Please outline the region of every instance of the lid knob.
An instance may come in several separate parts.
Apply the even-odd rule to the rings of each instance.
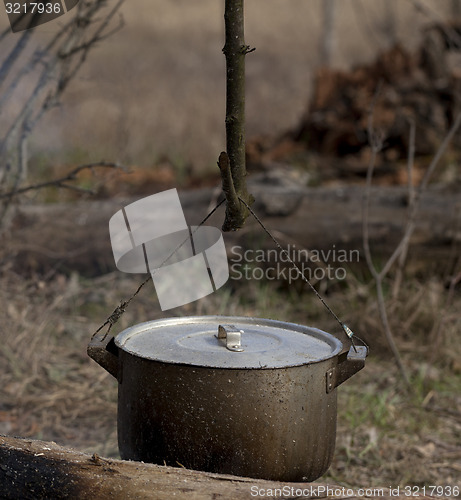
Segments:
[[[233,325],[219,325],[217,338],[225,343],[226,348],[231,351],[238,352],[244,351],[241,345],[241,334],[244,333],[243,330],[239,330]]]

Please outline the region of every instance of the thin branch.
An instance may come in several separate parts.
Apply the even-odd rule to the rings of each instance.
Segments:
[[[78,166],[70,171],[64,176],[59,178],[44,182],[30,185],[4,193],[0,193],[0,199],[9,199],[29,191],[36,191],[44,188],[51,187],[65,188],[87,193],[92,191],[76,186],[69,185],[67,182],[76,180],[77,176],[81,171],[90,169],[91,170],[97,167],[120,169],[125,172],[129,172],[129,169],[125,166],[117,163],[109,162],[98,162]]]
[[[362,208],[362,230],[363,244],[366,262],[369,269],[372,274],[373,278],[378,279],[379,275],[373,262],[370,248],[369,235],[369,223],[370,201],[372,179],[376,162],[376,157],[377,153],[372,147],[372,151],[367,172],[366,182]]]
[[[6,215],[9,211],[9,203],[27,174],[27,139],[46,112],[60,104],[60,97],[80,69],[92,47],[120,28],[121,23],[114,29],[108,28],[123,0],[119,0],[113,5],[107,15],[100,19],[95,18],[99,11],[106,7],[106,2],[98,0],[79,2],[74,16],[58,32],[45,47],[35,50],[28,62],[22,65],[10,80],[9,85],[0,98],[0,110],[8,102],[20,83],[42,64],[39,74],[34,76],[34,85],[19,111],[0,140],[0,157],[4,166],[0,179],[1,184],[8,188],[8,196],[2,196],[3,202],[0,208],[0,222],[7,220]],[[13,58],[9,57],[3,65],[3,75],[6,75],[12,66],[8,61]],[[64,183],[60,187],[82,191],[83,189]],[[31,32],[27,30],[27,35],[22,35],[26,41]],[[21,49],[17,44],[16,52]]]
[[[60,59],[63,67],[70,67],[72,61],[72,57],[79,54],[79,59],[72,69],[61,71],[61,75],[55,87],[55,92],[48,95],[43,104],[39,112],[31,123],[27,124],[32,130],[45,113],[59,104],[59,98],[69,84],[75,76],[85,61],[90,50],[99,42],[103,40],[123,27],[123,17],[115,28],[105,33],[104,32],[117,12],[124,0],[118,0],[118,1],[100,24],[95,32],[88,41],[72,48],[72,42],[69,43],[70,49],[58,52],[58,62]],[[89,20],[87,24],[92,24]]]
[[[409,188],[409,214],[403,237],[379,273],[373,262],[369,242],[369,210],[372,179],[374,172],[377,155],[382,148],[383,140],[382,134],[374,129],[373,120],[373,115],[376,102],[379,92],[379,88],[371,104],[368,119],[368,135],[372,153],[368,169],[363,204],[363,243],[365,256],[368,267],[375,281],[379,311],[385,334],[389,345],[405,381],[410,384],[389,324],[383,289],[383,281],[397,259],[399,259],[399,268],[394,285],[394,297],[398,291],[402,277],[403,269],[412,235],[416,226],[416,219],[419,209],[421,198],[426,190],[439,162],[451,141],[461,125],[461,111],[457,116],[452,126],[446,135],[431,162],[416,192],[414,191],[412,183],[412,170],[414,161],[415,127],[414,122],[410,122],[410,145],[407,165]]]
[[[384,137],[382,132],[378,133],[374,126],[374,111],[381,89],[381,82],[379,82],[377,89],[371,103],[367,120],[367,127],[368,141],[370,145],[372,154],[371,155],[367,171],[365,191],[364,194],[362,212],[362,230],[364,251],[367,264],[375,280],[379,275],[373,263],[370,249],[369,238],[369,212],[372,180],[373,178],[377,155],[381,150],[383,146]]]
[[[443,140],[442,143],[436,153],[429,166],[417,191],[416,198],[417,198],[415,203],[418,203],[421,196],[426,189],[429,182],[440,160],[444,154],[448,146],[461,125],[461,112],[458,114],[449,131]]]
[[[123,28],[124,24],[124,20],[122,16],[120,16],[118,25],[104,34],[103,32],[107,27],[112,18],[119,8],[124,1],[125,0],[119,0],[112,10],[101,24],[99,29],[95,33],[91,39],[73,48],[69,52],[60,54],[60,57],[69,57],[80,51],[86,51],[94,44],[108,38]]]
[[[26,47],[28,43],[31,36],[31,30],[26,30],[20,37],[15,46],[12,50],[8,56],[4,61],[0,69],[0,86],[2,85],[15,62],[16,62]]]
[[[415,193],[413,183],[413,172],[415,153],[415,148],[416,136],[415,132],[416,128],[415,121],[411,116],[409,119],[410,128],[409,137],[409,146],[407,162],[407,176],[408,196],[409,218],[411,218],[413,211],[415,200]],[[394,282],[392,294],[395,301],[397,299],[400,289],[403,277],[403,273],[409,246],[410,238],[405,236],[402,241],[403,241],[402,249],[399,256],[398,265]]]
[[[58,57],[53,58],[45,64],[35,88],[17,119],[3,140],[3,145],[7,144],[9,139],[18,129],[18,123],[23,122],[26,115],[31,116],[30,111],[35,105],[47,83],[53,79],[58,67],[62,65],[63,71],[56,87],[55,96],[60,95],[71,79],[76,73],[84,61],[92,43],[99,41],[105,36],[104,32],[123,0],[119,0],[102,22],[88,43],[80,44],[80,48],[84,49],[80,60],[72,71],[64,71],[73,54],[72,50],[84,34],[91,22],[92,16],[102,7],[103,3],[97,2],[90,4],[83,2],[79,4],[77,18],[66,24],[43,51],[36,51],[32,59],[34,67],[39,62],[43,62],[42,54],[47,54],[63,35],[68,34],[58,51]],[[46,100],[45,109],[41,110],[32,122],[34,126],[44,113],[55,105],[52,101],[57,102],[56,97],[50,98],[50,94]],[[8,88],[7,95],[12,92],[19,82],[19,78]],[[24,68],[19,77],[23,77],[29,70]]]
[[[434,172],[439,162],[451,141],[461,125],[461,111],[457,116],[452,126],[442,142],[430,164],[423,179],[415,192],[413,203],[403,236],[401,241],[380,272],[380,276],[383,277],[387,274],[405,247],[408,244],[416,226],[416,219],[419,209],[421,199]]]
[[[0,35],[0,44],[7,36],[11,35],[11,28],[9,25]]]
[[[440,28],[444,34],[448,42],[451,42],[452,46],[460,48],[461,46],[461,37],[456,30],[452,28],[438,11],[433,9],[428,6],[423,2],[419,0],[407,0],[412,4],[416,10],[420,12],[424,15],[429,19],[433,21],[437,22]]]
[[[408,118],[410,124],[409,141],[409,148],[407,162],[407,182],[409,197],[408,203],[409,207],[413,207],[415,195],[413,181],[413,172],[415,155],[416,147],[416,126],[415,121],[413,117]]]
[[[379,96],[380,87],[379,85],[371,104],[368,117],[368,137],[372,152],[367,172],[366,184],[363,202],[363,217],[362,221],[363,237],[363,244],[367,265],[375,281],[378,307],[381,321],[387,341],[393,355],[407,387],[411,387],[410,382],[403,363],[389,323],[384,295],[383,288],[383,276],[378,271],[373,262],[369,242],[369,210],[372,180],[375,167],[377,154],[380,152],[383,146],[384,136],[382,132],[375,130],[373,121],[375,105]]]
[[[28,63],[23,65],[22,69],[17,74],[7,89],[2,93],[2,97],[0,99],[0,109],[2,109],[4,103],[8,101],[12,94],[24,77],[32,72],[38,64],[43,64],[43,60],[46,54],[49,54],[53,48],[57,43],[65,34],[74,21],[70,21],[61,28],[61,29],[44,48],[39,48],[35,50]]]

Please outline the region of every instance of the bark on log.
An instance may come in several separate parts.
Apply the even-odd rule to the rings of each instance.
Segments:
[[[133,200],[120,199],[116,200],[86,201],[82,203],[41,206],[22,206],[8,235],[3,236],[0,251],[0,264],[8,261],[19,270],[45,272],[58,265],[65,269],[93,275],[115,270],[107,222],[115,212]],[[248,183],[257,201],[253,208],[267,226],[284,245],[296,245],[297,249],[319,250],[338,249],[356,249],[362,252],[362,206],[363,186],[348,186],[333,188],[305,188],[272,178],[256,179]],[[424,266],[440,267],[440,262],[449,258],[461,242],[461,192],[432,189],[423,196],[411,244],[409,257]],[[406,189],[393,187],[379,187],[372,191],[370,215],[370,242],[373,255],[381,259],[390,255],[402,237],[407,215]],[[182,204],[189,224],[197,224],[215,204],[211,190],[206,189],[180,193]],[[260,248],[265,245],[269,248],[274,248],[254,219],[248,219],[246,227],[236,233],[226,233],[225,239],[228,250],[233,245]],[[219,227],[224,219],[224,207],[208,223]]]
[[[354,499],[359,498],[357,489],[366,485],[359,485],[351,496],[344,487],[322,483],[282,483],[225,475],[214,474],[143,463],[102,458],[96,455],[92,456],[59,446],[55,443],[0,436],[0,498],[25,500],[58,499],[105,500],[109,498],[114,500],[143,499],[169,500],[174,497],[202,500],[207,499],[247,499],[252,497],[252,487],[266,492],[285,487],[292,488],[283,498],[320,498],[340,500],[344,498]],[[382,488],[381,500],[404,498],[404,494],[391,496],[388,488]],[[419,496],[421,500],[430,498],[425,496]],[[299,494],[302,489],[307,495]],[[445,500],[444,496],[437,500]]]

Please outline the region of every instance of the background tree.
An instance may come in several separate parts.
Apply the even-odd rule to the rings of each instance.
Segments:
[[[45,114],[60,104],[61,97],[75,77],[95,45],[109,36],[123,25],[120,17],[116,25],[112,22],[123,0],[119,0],[108,9],[106,2],[92,0],[80,2],[75,10],[75,15],[69,14],[71,20],[66,23],[45,43],[39,41],[34,30],[38,28],[26,30],[20,34],[12,48],[8,51],[8,43],[12,38],[6,36],[11,33],[9,26],[0,36],[0,43],[4,47],[1,52],[7,54],[0,66],[0,122],[2,126],[0,136],[0,225],[7,225],[14,192],[18,190],[27,177],[29,159],[28,148],[29,138]],[[33,40],[37,47],[32,51],[28,50]],[[16,109],[10,104],[20,102]]]

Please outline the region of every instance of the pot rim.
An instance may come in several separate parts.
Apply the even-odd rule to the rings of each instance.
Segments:
[[[343,345],[341,341],[331,334],[316,328],[278,320],[241,316],[202,315],[204,316],[193,316],[162,318],[141,323],[125,329],[115,337],[114,342],[119,349],[129,354],[142,359],[169,364],[220,369],[275,369],[316,364],[335,357],[342,351]],[[246,352],[229,352],[225,346],[221,347],[211,346],[211,351],[197,354],[198,349],[178,349],[178,342],[185,338],[189,339],[195,335],[183,333],[179,340],[171,339],[167,335],[163,335],[166,340],[160,338],[159,349],[160,353],[156,352],[152,355],[142,353],[142,349],[138,346],[138,350],[126,344],[136,335],[152,330],[178,327],[183,329],[199,325],[216,325],[216,331],[220,324],[248,325],[253,328],[260,327],[263,331],[270,330],[286,332],[287,341],[283,340],[285,333],[274,335],[268,333],[263,335],[269,337],[274,336],[281,345],[271,346],[272,350],[266,352],[265,349]],[[321,347],[316,356],[302,351],[302,347],[297,344],[291,345],[296,337],[305,343],[306,339],[299,338],[299,334],[309,335],[309,341]],[[214,344],[218,343],[217,339],[213,339]],[[197,337],[204,334],[198,332]],[[241,339],[245,338],[244,332]]]

